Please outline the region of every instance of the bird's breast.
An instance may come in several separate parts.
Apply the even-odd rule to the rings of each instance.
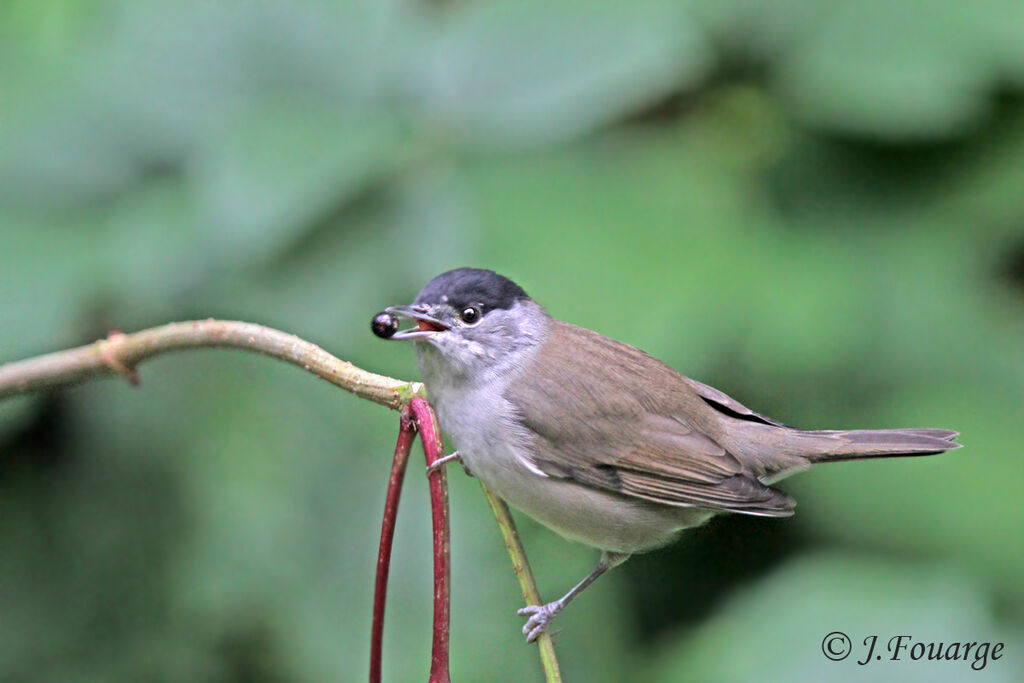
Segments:
[[[458,450],[466,468],[505,501],[568,539],[613,552],[633,553],[661,546],[671,541],[680,529],[702,523],[712,514],[704,510],[659,505],[586,486],[567,479],[547,475],[534,464],[529,449],[529,437],[524,435],[513,407],[493,387],[474,391],[437,391],[428,384],[428,393],[435,408],[444,434]]]

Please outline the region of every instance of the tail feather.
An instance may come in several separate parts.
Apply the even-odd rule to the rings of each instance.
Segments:
[[[808,448],[802,453],[811,463],[827,462],[876,457],[894,457],[932,455],[959,448],[963,445],[952,441],[960,434],[956,431],[940,429],[886,429],[882,430],[820,431],[798,432]]]

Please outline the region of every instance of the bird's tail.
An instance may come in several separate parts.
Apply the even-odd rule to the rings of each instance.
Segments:
[[[793,431],[792,442],[809,462],[816,463],[866,458],[916,456],[937,454],[962,446],[952,440],[959,435],[956,431],[940,429],[885,429],[881,430],[819,431]]]

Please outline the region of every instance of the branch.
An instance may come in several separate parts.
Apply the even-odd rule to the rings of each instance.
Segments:
[[[0,365],[0,399],[15,395],[76,384],[94,377],[120,375],[135,383],[139,382],[134,367],[143,360],[168,352],[201,348],[234,348],[258,352],[298,366],[362,398],[396,409],[425,393],[421,383],[403,381],[369,372],[339,359],[313,344],[293,335],[252,323],[212,320],[168,324],[129,334],[117,332],[90,345]]]
[[[433,410],[424,399],[415,398],[401,410],[399,430],[385,504],[378,558],[371,637],[369,683],[381,683],[384,616],[392,545],[401,490],[410,450],[416,431],[420,432],[428,472],[433,526],[434,600],[433,639],[429,683],[450,683],[449,664],[450,604],[450,538],[447,479],[444,467],[430,469],[443,455],[443,444]]]
[[[144,360],[168,352],[204,348],[232,348],[253,351],[293,364],[360,397],[397,410],[426,395],[423,385],[371,373],[339,359],[313,344],[290,334],[252,323],[208,319],[168,324],[129,334],[114,332],[107,338],[85,346],[0,365],[0,400],[16,395],[70,386],[94,378],[118,375],[138,384],[135,366]],[[540,597],[512,519],[505,503],[484,487],[487,498],[497,519],[527,604],[541,604]],[[546,633],[539,638],[540,655],[548,683],[561,680],[550,635]],[[446,670],[439,662],[440,644],[435,640],[432,662],[432,671]],[[448,572],[448,567],[435,568],[435,580]],[[446,527],[443,536],[435,534],[435,544],[443,537],[444,546],[448,543]],[[447,622],[447,611],[435,615],[435,622],[440,618]],[[431,477],[432,486],[441,482],[441,477]],[[400,443],[395,450],[404,449],[407,445]]]
[[[543,604],[524,549],[522,545],[513,519],[506,503],[481,482],[484,493],[497,521],[504,541],[509,554],[527,606]],[[554,644],[550,633],[544,631],[538,638],[538,646],[546,683],[560,683],[561,679],[559,665],[554,650]]]
[[[428,476],[432,514],[434,570],[434,612],[432,653],[429,683],[450,683],[449,661],[450,607],[450,530],[448,510],[448,491],[446,470],[442,467],[432,469]],[[444,454],[441,437],[434,412],[428,403],[422,398],[412,398],[409,407],[419,430],[427,467],[433,466]]]
[[[376,574],[371,635],[369,678],[370,683],[380,683],[382,672],[383,629],[391,555],[398,509],[402,485],[412,444],[415,438],[416,427],[409,409],[403,408],[400,415],[399,432],[395,448],[383,515]]]

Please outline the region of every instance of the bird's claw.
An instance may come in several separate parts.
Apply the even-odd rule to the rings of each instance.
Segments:
[[[532,644],[543,633],[547,631],[550,624],[554,618],[561,610],[562,605],[558,600],[544,605],[530,605],[518,610],[519,615],[529,617],[522,630],[527,642]]]
[[[454,452],[438,459],[431,464],[427,466],[426,471],[428,476],[432,473],[440,469],[453,461],[457,461],[461,462],[459,451],[454,451]]]

